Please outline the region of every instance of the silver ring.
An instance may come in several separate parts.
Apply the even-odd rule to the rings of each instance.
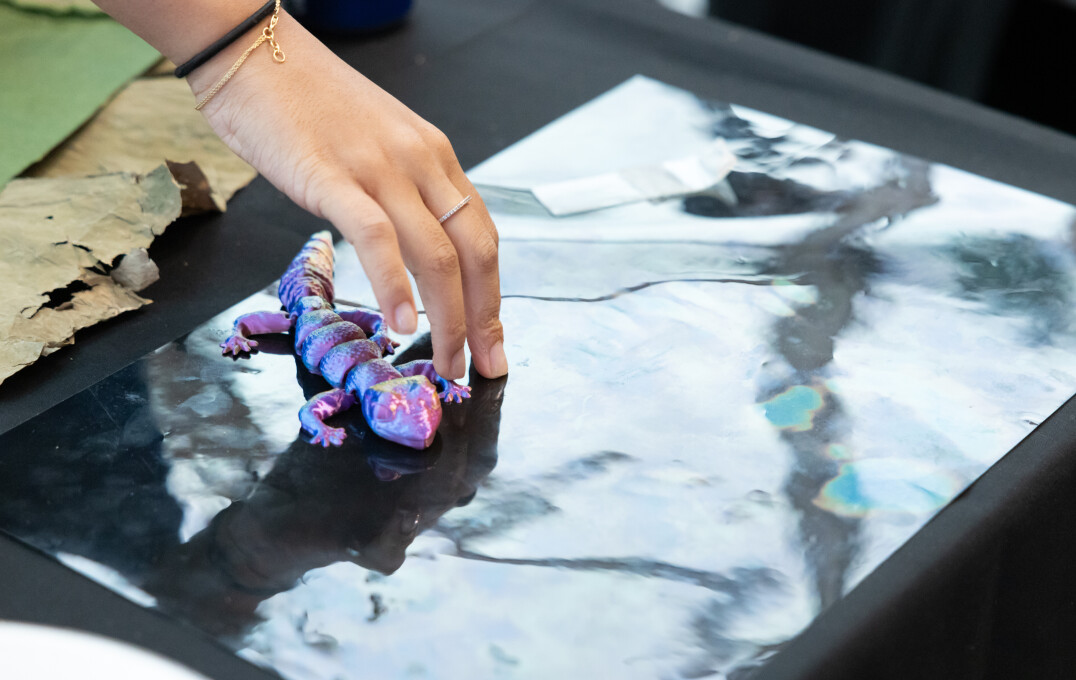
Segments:
[[[468,204],[472,199],[472,195],[468,195],[456,205],[437,220],[442,224],[452,216]]]

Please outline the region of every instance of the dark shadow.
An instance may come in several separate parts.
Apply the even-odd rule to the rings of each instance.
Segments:
[[[134,364],[0,439],[0,528],[41,551],[82,556],[117,571],[126,581],[156,598],[159,609],[194,624],[227,643],[238,643],[243,632],[259,621],[255,611],[260,602],[295,585],[310,570],[345,561],[388,575],[399,568],[413,539],[451,509],[469,503],[496,464],[501,404],[507,378],[488,381],[471,368],[472,397],[461,404],[448,404],[432,448],[420,452],[382,439],[369,430],[357,409],[339,416],[351,433],[341,448],[326,450],[297,437],[246,497],[231,503],[185,544],[178,541],[183,512],[166,487],[169,466],[162,456],[163,437],[152,417],[140,364]],[[428,335],[396,358],[398,363],[433,356]],[[300,382],[309,395],[324,389],[324,383],[298,365]],[[274,351],[276,340],[267,338],[263,350]]]

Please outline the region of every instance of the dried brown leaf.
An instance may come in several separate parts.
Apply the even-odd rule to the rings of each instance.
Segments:
[[[168,160],[180,165],[193,162],[208,181],[209,195],[192,189],[186,197],[185,214],[212,209],[223,209],[229,199],[256,176],[256,171],[224,145],[198,112],[193,109],[194,100],[186,83],[178,79],[154,77],[136,80],[129,85],[91,121],[30,171],[31,175],[41,177],[79,176],[113,172],[146,172]],[[187,180],[177,177],[181,184],[188,184]]]
[[[150,244],[180,213],[180,191],[165,165],[142,177],[123,173],[81,178],[17,179],[8,184],[0,195],[0,269],[4,274],[0,292],[0,381],[40,356],[71,342],[75,331],[148,302],[102,273],[122,254]],[[63,293],[75,280],[81,283],[71,290],[71,299],[61,304],[50,303],[50,293]]]

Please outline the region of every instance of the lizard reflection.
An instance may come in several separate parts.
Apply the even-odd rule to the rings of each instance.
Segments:
[[[238,636],[259,621],[255,610],[263,600],[293,587],[308,571],[344,561],[388,575],[402,566],[410,542],[452,508],[467,504],[496,464],[500,413],[505,378],[489,381],[471,369],[472,400],[446,408],[438,435],[430,449],[418,452],[375,436],[361,418],[346,419],[350,433],[342,448],[328,452],[297,438],[248,497],[234,503],[216,515],[205,529],[161,557],[160,567],[142,588],[156,597],[162,609],[183,615],[213,634],[226,638]],[[324,389],[323,384],[300,367],[299,380],[308,396]],[[430,354],[428,336],[397,359],[404,362]]]
[[[820,397],[819,409],[812,423],[804,427],[781,427],[781,436],[794,452],[796,462],[785,484],[789,498],[800,513],[800,533],[815,580],[819,606],[823,610],[841,597],[845,590],[848,571],[859,550],[859,520],[834,514],[814,503],[824,485],[839,472],[839,463],[831,454],[831,445],[847,440],[852,424],[839,397],[825,387],[832,365],[836,340],[844,329],[855,320],[854,298],[869,291],[872,279],[883,269],[880,260],[869,246],[857,244],[855,236],[867,226],[882,221],[893,221],[937,202],[930,184],[928,164],[904,158],[889,181],[854,195],[837,209],[835,222],[827,228],[814,231],[800,242],[780,247],[769,269],[772,273],[805,272],[803,281],[817,287],[818,302],[803,307],[793,316],[782,318],[775,324],[774,348],[794,371],[770,385],[763,385],[760,396],[764,401],[778,394],[807,387]]]
[[[683,204],[685,212],[708,217],[757,216],[828,210],[834,214],[832,225],[810,232],[802,241],[775,246],[767,259],[758,263],[758,273],[776,279],[792,277],[817,289],[817,301],[800,306],[793,315],[777,319],[771,345],[788,369],[762,373],[758,397],[774,427],[792,451],[795,462],[785,483],[786,495],[799,513],[800,536],[814,580],[819,610],[824,609],[844,595],[849,568],[859,554],[859,519],[836,515],[814,502],[824,486],[838,474],[840,463],[832,454],[834,447],[848,438],[852,424],[839,397],[825,386],[831,376],[836,339],[855,320],[853,300],[869,291],[871,282],[882,270],[881,260],[868,244],[857,238],[868,226],[893,221],[938,202],[930,183],[929,164],[906,157],[889,169],[891,176],[876,186],[856,191],[823,191],[789,180],[777,180],[759,173],[731,173],[728,185],[744,198],[732,206],[711,195],[690,196]],[[769,148],[773,140],[751,140],[758,145],[758,155],[780,157]],[[725,118],[726,127],[735,116]]]

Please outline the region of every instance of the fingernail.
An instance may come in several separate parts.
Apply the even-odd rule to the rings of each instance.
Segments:
[[[465,351],[462,347],[456,354],[453,359],[451,368],[452,372],[452,379],[461,379],[466,373],[466,362]]]
[[[500,377],[508,373],[509,368],[502,342],[498,342],[489,350],[489,359],[490,369],[493,374],[487,377],[494,378]]]
[[[399,333],[407,334],[414,333],[417,328],[417,314],[412,302],[404,302],[397,306],[394,316],[396,329]]]

